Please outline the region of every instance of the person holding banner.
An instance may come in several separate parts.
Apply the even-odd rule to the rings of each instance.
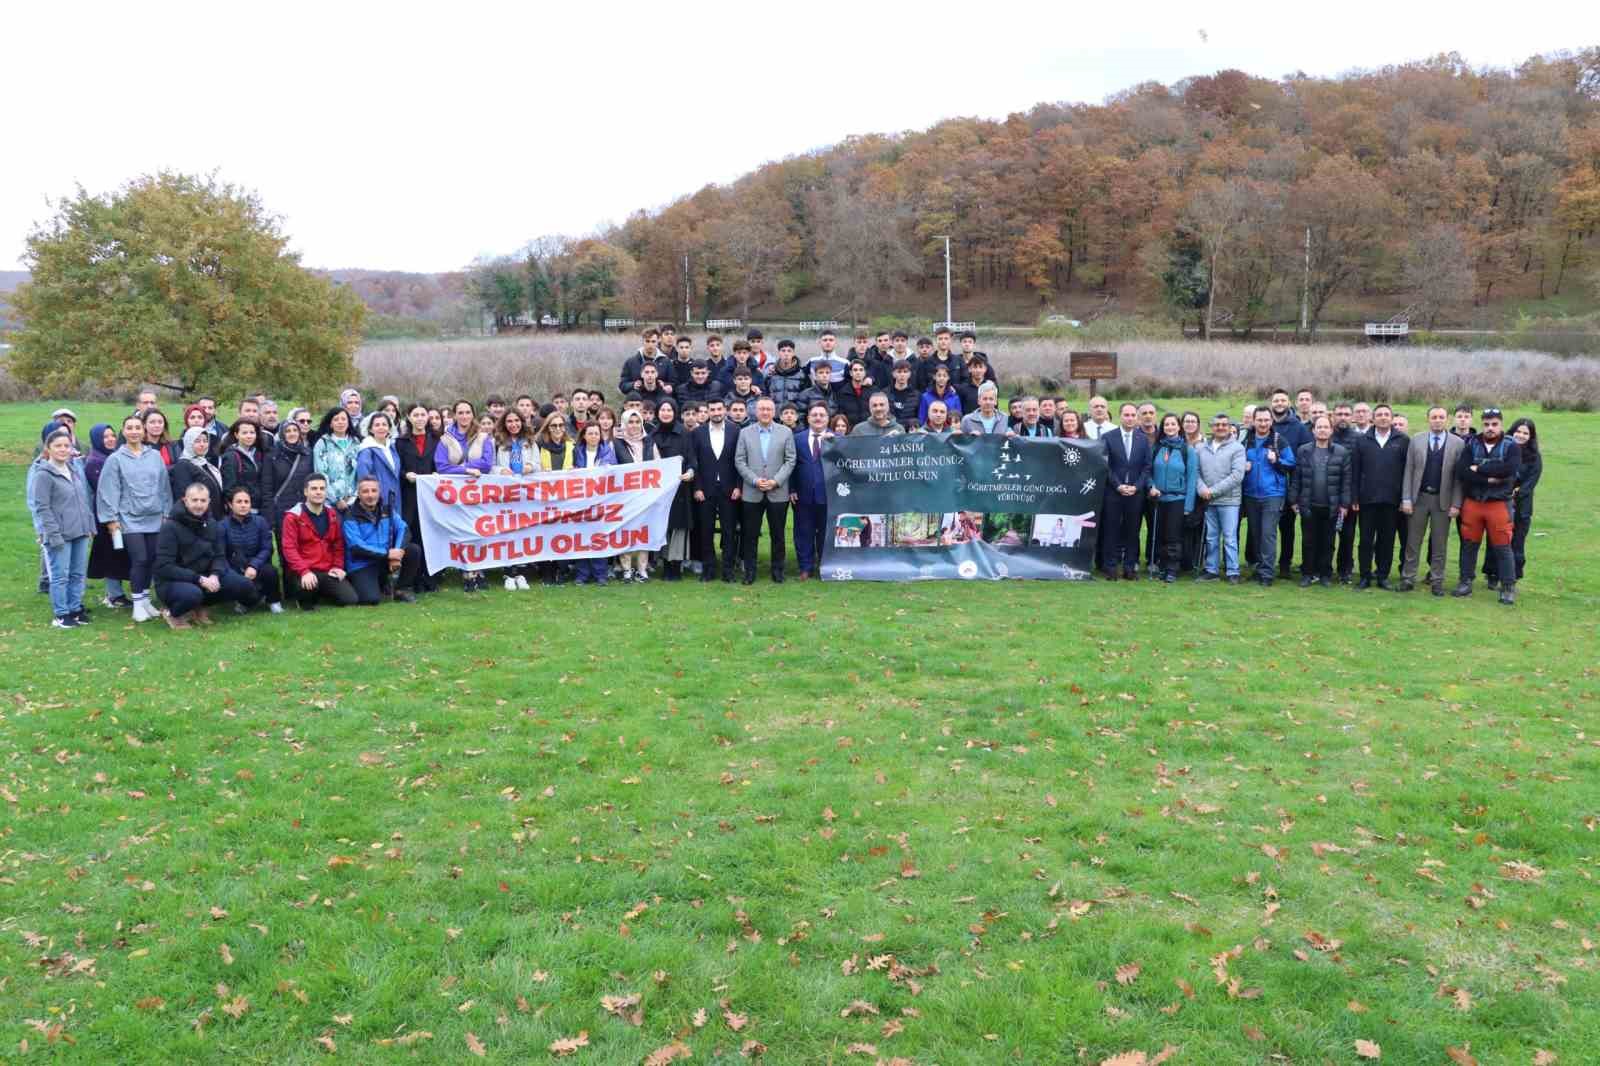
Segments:
[[[743,536],[743,584],[754,584],[761,519],[765,516],[771,541],[771,576],[774,584],[784,581],[785,529],[789,499],[788,484],[796,462],[796,446],[791,430],[774,421],[775,407],[770,398],[763,397],[756,404],[756,423],[743,428],[735,450],[735,466],[742,480]]]
[[[496,455],[492,473],[515,476],[538,472],[541,468],[541,452],[532,427],[521,412],[515,409],[508,409],[502,414],[494,432]],[[529,588],[524,566],[514,565],[506,568],[505,586],[507,590],[525,590]]]
[[[622,417],[622,434],[613,444],[613,453],[617,464],[642,463],[662,458],[657,445],[646,433],[643,415],[636,410],[625,410]],[[649,552],[644,550],[622,552],[620,563],[622,571],[621,580],[625,583],[636,582],[643,583],[649,580]]]
[[[822,449],[825,441],[834,435],[827,429],[828,413],[826,405],[818,400],[808,408],[806,418],[807,424],[797,445],[797,458],[790,486],[790,501],[794,508],[794,526],[795,548],[800,581],[809,580],[817,571],[820,564],[824,538],[828,525]],[[887,415],[887,400],[885,396],[881,405]]]
[[[963,433],[976,434],[1005,434],[1009,428],[1007,417],[998,410],[998,388],[993,382],[984,381],[975,388],[975,401],[976,409],[961,418],[959,431]]]
[[[405,522],[384,502],[379,478],[367,475],[358,481],[356,499],[346,513],[342,527],[346,550],[345,568],[359,604],[374,607],[386,598],[413,604],[416,598],[411,590],[420,560],[420,549],[410,542]]]
[[[616,465],[616,457],[612,442],[604,440],[600,425],[597,421],[585,425],[582,438],[573,454],[573,469],[585,469]],[[606,585],[608,578],[609,557],[579,559],[575,563],[575,584]]]
[[[886,391],[880,390],[874,392],[869,398],[869,417],[851,428],[849,435],[853,437],[900,435],[904,431],[892,415],[890,399]]]
[[[480,427],[473,404],[465,399],[458,399],[452,407],[452,421],[440,438],[435,450],[435,468],[437,473],[463,476],[475,478],[490,471],[495,457],[493,437],[489,431]],[[485,584],[481,571],[465,570],[463,576],[463,592],[480,592]]]

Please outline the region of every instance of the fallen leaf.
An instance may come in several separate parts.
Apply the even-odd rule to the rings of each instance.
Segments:
[[[1160,1052],[1150,1058],[1149,1062],[1149,1066],[1159,1066],[1176,1054],[1179,1049],[1176,1045],[1165,1044]]]
[[[1459,1066],[1478,1066],[1478,1061],[1470,1052],[1470,1044],[1462,1047],[1447,1046],[1445,1050],[1448,1057]]]
[[[740,1032],[748,1025],[749,1018],[747,1014],[740,1014],[729,1009],[724,1011],[723,1016],[728,1027],[735,1032]]]
[[[235,961],[229,945],[223,942],[219,947],[219,955],[224,965],[232,965]]]
[[[1115,971],[1115,979],[1119,985],[1130,985],[1137,979],[1141,972],[1141,966],[1137,963],[1128,963],[1117,967]]]
[[[1143,1051],[1133,1050],[1114,1055],[1101,1061],[1100,1066],[1147,1066],[1148,1058]]]
[[[549,1046],[549,1051],[558,1057],[573,1054],[579,1049],[589,1045],[589,1041],[587,1031],[581,1031],[576,1037],[562,1038],[553,1041]]]
[[[708,1012],[703,1008],[699,1008],[694,1013],[692,1017],[692,1023],[696,1029],[702,1028],[708,1023]]]
[[[1355,1052],[1359,1057],[1374,1060],[1381,1058],[1381,1047],[1375,1042],[1358,1038],[1354,1043]]]
[[[135,1004],[136,1009],[152,1011],[158,1011],[164,1008],[165,1002],[164,998],[159,996],[149,996],[137,1000]]]
[[[465,1040],[469,1051],[474,1055],[478,1057],[486,1057],[486,1048],[476,1036],[473,1032],[469,1031],[465,1035]]]
[[[1558,1060],[1558,1056],[1554,1053],[1544,1049],[1536,1049],[1533,1059],[1533,1066],[1553,1066]]]
[[[1368,1008],[1363,1004],[1356,1000],[1351,1000],[1347,1005],[1347,1009],[1358,1014],[1368,1012]]]
[[[313,1040],[315,1043],[320,1046],[327,1052],[331,1054],[337,1052],[337,1044],[329,1033],[324,1033]]]
[[[740,1048],[740,1053],[741,1057],[750,1058],[754,1058],[764,1054],[768,1050],[766,1045],[756,1040],[751,1039],[745,1041]]]
[[[657,1049],[646,1056],[643,1066],[666,1066],[675,1061],[692,1058],[692,1051],[688,1046],[677,1040],[673,1043]]]
[[[871,1056],[877,1056],[877,1047],[873,1044],[861,1042],[855,1042],[847,1045],[845,1049],[846,1054],[859,1054]]]

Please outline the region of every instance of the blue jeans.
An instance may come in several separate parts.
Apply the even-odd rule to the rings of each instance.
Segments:
[[[49,593],[53,612],[58,618],[82,609],[89,550],[93,538],[80,537],[65,541],[60,547],[44,549],[44,557],[49,579]]]
[[[1214,575],[1221,573],[1218,568],[1220,548],[1227,576],[1239,576],[1238,531],[1240,504],[1222,505],[1210,502],[1205,511],[1205,528],[1204,571]]]

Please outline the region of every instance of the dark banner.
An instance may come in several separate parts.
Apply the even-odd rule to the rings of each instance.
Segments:
[[[821,570],[824,580],[1028,579],[1089,579],[1096,554],[1096,527],[1106,475],[1105,451],[1099,442],[1058,438],[1028,439],[991,435],[917,433],[887,437],[849,437],[832,439],[823,450],[829,517]]]

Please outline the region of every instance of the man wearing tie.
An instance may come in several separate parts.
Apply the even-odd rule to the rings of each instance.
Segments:
[[[756,421],[743,429],[739,436],[735,452],[735,466],[742,480],[744,585],[754,584],[761,519],[765,516],[771,542],[771,575],[774,583],[782,583],[785,558],[785,527],[789,502],[789,481],[796,463],[796,443],[788,427],[774,421],[775,407],[770,397],[761,397],[756,403]]]
[[[1107,544],[1104,560],[1105,577],[1116,581],[1119,568],[1125,580],[1136,579],[1139,553],[1138,532],[1145,498],[1149,485],[1153,456],[1148,437],[1138,425],[1138,409],[1133,403],[1124,403],[1119,411],[1120,425],[1118,429],[1104,434],[1100,438],[1107,450],[1108,481],[1105,492],[1103,512]]]
[[[719,522],[721,526],[722,575],[724,582],[733,582],[736,569],[736,560],[740,558],[741,486],[733,458],[739,430],[726,420],[726,403],[718,396],[707,403],[707,421],[695,430],[692,438],[696,523],[701,539],[703,565],[701,582],[715,581],[717,571],[716,554],[713,548],[713,531]]]
[[[1466,446],[1465,438],[1449,432],[1449,414],[1443,406],[1432,406],[1427,413],[1428,432],[1412,438],[1407,452],[1400,509],[1406,528],[1400,589],[1403,593],[1415,588],[1423,536],[1428,535],[1429,570],[1426,579],[1434,596],[1443,596],[1450,520],[1460,515],[1464,487],[1454,474],[1462,451]]]
[[[821,455],[823,444],[831,435],[827,430],[829,412],[825,403],[818,401],[811,404],[806,413],[806,427],[802,433],[797,450],[797,459],[791,483],[790,501],[794,508],[794,526],[795,548],[801,582],[807,580],[816,573],[820,563],[827,523],[827,504]]]

